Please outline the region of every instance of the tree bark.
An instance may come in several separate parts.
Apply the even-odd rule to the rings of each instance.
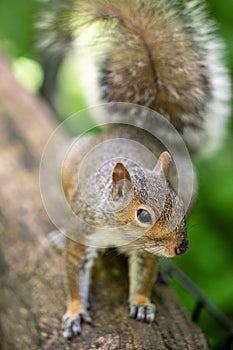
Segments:
[[[0,350],[29,349],[86,349],[159,349],[208,349],[206,339],[197,326],[191,321],[169,286],[157,283],[152,297],[158,308],[156,322],[150,325],[137,322],[128,318],[127,293],[128,284],[125,260],[120,258],[113,253],[106,253],[97,262],[93,275],[90,298],[91,304],[91,313],[94,319],[94,326],[84,325],[82,335],[70,343],[63,340],[61,328],[61,317],[65,310],[66,299],[63,278],[63,266],[62,257],[51,245],[46,235],[53,227],[43,207],[39,189],[38,170],[43,148],[56,125],[54,115],[39,97],[28,93],[14,80],[9,67],[4,58],[0,55],[0,194],[0,232],[1,236],[0,263],[1,292],[0,299]]]

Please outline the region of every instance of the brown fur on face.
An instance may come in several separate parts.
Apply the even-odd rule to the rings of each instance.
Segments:
[[[182,200],[178,197],[173,189],[168,182],[170,169],[172,162],[172,158],[168,152],[162,152],[153,171],[148,175],[148,179],[140,178],[140,182],[135,176],[132,180],[127,168],[121,163],[117,163],[113,170],[112,178],[113,180],[113,190],[120,187],[120,197],[115,198],[113,191],[113,197],[123,203],[125,199],[128,199],[129,189],[131,194],[130,202],[119,211],[115,213],[115,218],[119,225],[123,226],[130,225],[129,230],[132,238],[136,237],[132,244],[156,255],[160,255],[170,257],[184,253],[188,248],[188,242],[186,232],[186,227],[183,204]],[[148,215],[149,221],[140,220],[139,211],[146,211]],[[130,185],[130,189],[125,187],[124,182]],[[147,187],[144,187],[145,183],[147,183]]]
[[[153,254],[170,257],[181,254],[187,251],[188,247],[188,243],[186,231],[186,224],[185,219],[182,214],[183,209],[181,200],[179,200],[172,188],[168,185],[168,190],[163,209],[158,218],[158,216],[153,208],[141,202],[138,195],[134,194],[129,204],[120,211],[115,214],[116,220],[120,225],[132,224],[135,229],[135,239],[132,244],[137,247],[142,247],[147,251]],[[151,215],[152,220],[151,224],[144,224],[137,220],[137,211],[140,209],[146,209]],[[172,218],[177,218],[177,222],[173,222]],[[137,232],[141,232],[140,236]],[[134,233],[132,230],[132,236]]]

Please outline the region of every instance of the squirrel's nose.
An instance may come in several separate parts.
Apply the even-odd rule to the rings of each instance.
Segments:
[[[176,255],[180,255],[184,253],[188,250],[188,240],[184,239],[186,240],[183,240],[181,244],[177,247],[174,250]]]

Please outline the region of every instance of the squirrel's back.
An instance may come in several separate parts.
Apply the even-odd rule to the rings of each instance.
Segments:
[[[94,34],[88,44],[83,43],[91,49],[91,56],[96,56],[97,81],[96,96],[100,90],[100,97],[102,101],[110,102],[114,101],[133,103],[148,107],[158,112],[172,123],[183,136],[188,148],[192,151],[203,150],[208,146],[212,147],[217,145],[222,136],[229,113],[230,87],[227,71],[223,63],[223,45],[215,33],[215,23],[207,17],[203,1],[193,0],[186,2],[181,1],[151,0],[92,0],[88,1],[80,0],[66,1],[67,5],[57,9],[57,13],[50,20],[50,29],[55,29],[52,35],[53,41],[58,42],[55,35],[58,35],[60,43],[65,42],[73,35],[79,35],[82,28],[85,35],[80,38],[87,38],[87,28],[92,27]],[[88,76],[90,58],[85,57],[81,62],[87,95],[96,81]]]

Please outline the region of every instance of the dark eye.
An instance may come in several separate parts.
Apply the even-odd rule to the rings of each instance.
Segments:
[[[148,210],[144,209],[141,209],[137,210],[137,218],[141,223],[150,224],[152,223],[152,220],[151,215]]]

